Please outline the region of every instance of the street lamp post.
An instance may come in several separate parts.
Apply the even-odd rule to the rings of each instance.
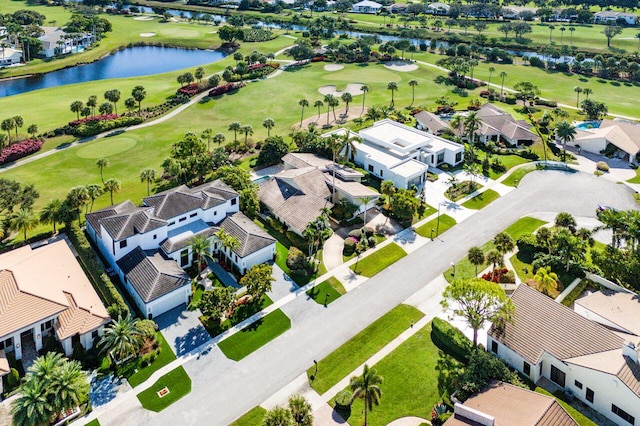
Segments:
[[[436,239],[439,235],[439,231],[440,215],[440,207],[441,205],[445,205],[445,203],[441,202],[439,202],[438,205],[437,219],[436,230]]]
[[[454,262],[451,262],[452,272],[452,274],[450,275],[455,276],[455,268],[456,266]]]

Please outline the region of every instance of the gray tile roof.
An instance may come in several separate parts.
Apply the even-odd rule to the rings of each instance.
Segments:
[[[445,130],[450,128],[449,124],[443,120],[437,115],[427,111],[422,111],[418,112],[415,116],[416,120],[423,126],[435,134],[438,134]]]
[[[180,240],[171,239],[167,239],[161,244],[161,248],[166,254],[170,254],[180,250],[190,245],[192,240],[196,236],[209,237],[218,232],[220,228],[216,226],[213,226],[188,237]]]
[[[163,256],[159,251],[144,251],[138,247],[116,262],[117,264],[143,301],[147,303],[171,292],[183,286],[190,284],[190,278],[178,265],[174,260]]]
[[[525,284],[520,284],[511,296],[515,309],[513,317],[513,323],[506,323],[501,329],[493,324],[488,333],[492,337],[501,342],[522,356],[530,363],[537,364],[545,350],[558,359],[562,360],[621,348],[623,343],[624,339],[599,324],[585,318],[568,308]]]
[[[234,249],[234,253],[241,257],[245,257],[262,249],[276,243],[276,239],[274,238],[241,212],[238,212],[226,217],[219,226],[227,233],[237,238],[240,243],[239,247]]]
[[[119,241],[137,234],[145,233],[165,226],[167,222],[152,215],[149,208],[138,208],[133,212],[128,212],[101,219],[101,224],[109,234],[115,241]]]
[[[133,212],[138,209],[129,199],[127,201],[117,204],[102,209],[94,212],[88,213],[85,217],[87,221],[92,227],[96,232],[98,236],[101,236],[101,232],[100,221],[105,218],[128,212]]]
[[[518,121],[512,116],[506,112],[492,104],[487,103],[483,105],[477,112],[477,116],[482,119],[482,125],[480,131],[481,134],[490,136],[500,134],[511,140],[535,140],[538,136],[529,130],[529,126],[527,122]]]

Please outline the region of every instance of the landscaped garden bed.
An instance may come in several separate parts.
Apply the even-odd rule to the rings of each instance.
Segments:
[[[476,182],[467,181],[463,181],[452,185],[445,191],[445,196],[451,201],[455,202],[482,188],[482,185]]]
[[[6,164],[27,156],[39,151],[45,141],[38,139],[29,139],[27,140],[21,141],[10,145],[4,148],[0,152],[0,164]]]

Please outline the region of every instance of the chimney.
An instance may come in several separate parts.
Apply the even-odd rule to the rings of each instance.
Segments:
[[[638,354],[638,350],[635,345],[635,344],[629,341],[625,341],[623,344],[622,349],[622,355],[625,356],[629,357],[631,360],[637,364],[639,363]]]
[[[493,416],[486,414],[478,410],[471,408],[457,402],[454,407],[454,414],[474,422],[480,425],[485,426],[494,426],[495,420]]]

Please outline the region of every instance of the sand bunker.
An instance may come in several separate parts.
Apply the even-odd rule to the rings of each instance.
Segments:
[[[137,16],[139,17],[135,17],[132,19],[139,21],[149,21],[154,19],[153,17],[149,16]]]
[[[419,68],[416,64],[410,62],[400,61],[390,61],[392,62],[387,62],[384,66],[389,69],[396,71],[403,72],[408,72],[416,70]]]
[[[146,33],[140,33],[140,37],[152,37],[156,36],[156,33],[152,32],[148,32]]]
[[[328,64],[324,66],[324,70],[331,72],[336,71],[342,70],[344,67],[343,65],[337,64]]]
[[[340,97],[343,93],[348,92],[354,96],[362,94],[361,88],[364,84],[356,83],[349,83],[344,91],[337,91],[336,85],[329,85],[318,88],[318,92],[323,95],[331,94]]]

